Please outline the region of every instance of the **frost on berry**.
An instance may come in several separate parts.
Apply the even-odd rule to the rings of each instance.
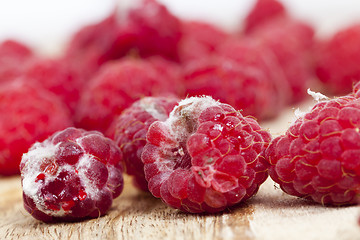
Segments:
[[[63,221],[74,221],[86,218],[94,218],[105,214],[111,206],[112,200],[120,194],[123,188],[122,168],[122,155],[120,151],[112,141],[106,138],[100,132],[88,132],[84,130],[72,128],[68,128],[64,130],[56,133],[44,141],[35,143],[23,157],[20,165],[22,181],[24,204],[25,209],[35,218],[44,222]]]
[[[254,119],[244,117],[237,111],[229,105],[218,102],[209,97],[192,97],[183,100],[174,109],[167,120],[154,122],[150,127],[147,133],[147,143],[143,149],[142,158],[145,174],[150,192],[156,197],[160,198],[170,206],[188,212],[215,212],[224,210],[226,207],[234,205],[254,195],[263,181],[267,178],[267,168],[262,155],[271,138],[269,133],[261,129]]]
[[[133,176],[134,185],[143,190],[148,192],[148,185],[144,173],[144,165],[141,160],[141,154],[146,142],[146,134],[150,125],[157,120],[164,121],[168,118],[169,114],[177,103],[178,99],[175,97],[146,97],[137,101],[119,115],[115,122],[116,124],[114,136],[115,141],[123,153],[126,167],[126,171],[128,174]]]
[[[359,128],[360,124],[360,100],[353,96],[345,96],[343,97],[318,102],[310,111],[299,118],[292,125],[285,134],[274,139],[266,151],[265,156],[270,165],[269,174],[274,181],[280,184],[280,186],[286,193],[315,201],[324,205],[333,205],[356,204],[356,196],[359,192],[360,180],[360,166],[357,155],[360,151],[359,144],[357,143],[360,138]]]

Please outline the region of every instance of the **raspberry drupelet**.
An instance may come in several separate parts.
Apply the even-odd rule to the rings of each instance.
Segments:
[[[133,182],[135,186],[145,191],[148,191],[148,185],[144,173],[144,166],[141,160],[141,154],[146,142],[146,134],[150,125],[157,120],[163,121],[168,118],[170,113],[180,99],[173,97],[146,97],[137,101],[124,111],[120,115],[116,120],[115,137],[114,136],[115,141],[122,151],[124,157],[124,161],[126,165],[126,173],[133,176]]]
[[[112,204],[113,199],[121,194],[123,187],[123,177],[122,154],[115,143],[98,132],[72,128],[68,128],[56,133],[44,141],[35,143],[29,150],[29,152],[24,154],[20,165],[22,181],[24,205],[25,209],[36,219],[46,222],[69,221],[78,221],[87,218],[95,218],[103,215],[108,211]]]
[[[143,149],[142,158],[144,165],[145,176],[148,182],[149,191],[168,205],[174,208],[193,213],[208,212],[218,212],[247,199],[254,195],[260,186],[267,178],[267,165],[264,161],[262,154],[271,139],[270,134],[261,128],[253,118],[244,117],[230,105],[218,102],[209,97],[192,97],[182,100],[174,109],[167,120],[154,122],[150,127],[147,134],[147,143]]]
[[[360,100],[351,95],[323,101],[321,101],[314,106],[311,111],[296,120],[290,127],[285,134],[274,139],[266,151],[266,158],[270,165],[269,172],[272,179],[279,184],[282,190],[291,195],[309,199],[324,205],[344,205],[356,203],[356,196],[359,192],[360,188],[360,135],[359,131],[360,123]]]

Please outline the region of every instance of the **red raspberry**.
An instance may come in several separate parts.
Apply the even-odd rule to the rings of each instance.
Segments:
[[[87,129],[96,129],[105,132],[111,124],[115,117],[121,113],[124,109],[128,107],[135,101],[145,96],[152,96],[163,95],[169,93],[175,93],[178,86],[176,80],[168,78],[168,75],[158,71],[159,66],[155,66],[150,62],[145,60],[127,59],[111,62],[103,66],[103,67],[87,85],[82,94],[76,113],[75,118],[78,126]]]
[[[302,101],[306,95],[306,90],[309,86],[310,82],[313,78],[313,68],[312,63],[310,60],[310,55],[313,45],[314,30],[307,24],[284,17],[269,22],[256,29],[251,36],[252,38],[256,38],[261,41],[264,46],[270,49],[275,55],[284,72],[286,78],[291,88],[291,103]]]
[[[156,197],[160,198],[168,205],[183,211],[196,213],[203,212],[217,212],[247,199],[254,195],[267,177],[267,168],[262,155],[271,139],[270,133],[262,129],[254,119],[245,117],[229,105],[218,102],[209,97],[193,97],[184,100],[170,113],[170,117],[165,121],[157,121],[151,124],[147,134],[147,143],[143,149],[142,158],[145,174],[150,192]]]
[[[360,135],[359,131],[360,121],[360,100],[352,96],[346,96],[331,100],[323,101],[315,105],[312,110],[296,120],[290,127],[285,134],[274,139],[266,151],[266,159],[270,163],[269,174],[274,181],[280,184],[281,189],[288,194],[312,200],[323,205],[331,205],[356,204],[356,195],[360,189]]]
[[[41,85],[48,90],[54,93],[62,99],[64,103],[68,106],[71,111],[74,111],[76,106],[79,99],[80,91],[84,82],[83,79],[78,72],[73,69],[72,66],[65,61],[60,59],[38,59],[33,61],[25,68],[23,76],[26,78],[26,81],[35,83]]]
[[[196,59],[203,58],[211,54],[216,52],[220,45],[224,43],[229,37],[229,34],[218,28],[213,25],[204,22],[194,21],[187,22],[182,22],[182,30],[183,32],[181,40],[179,43],[179,58],[180,62],[185,63]]]
[[[71,128],[57,132],[44,141],[35,143],[29,150],[29,152],[23,155],[20,167],[21,171],[24,205],[25,209],[35,218],[45,222],[68,221],[74,221],[86,218],[95,218],[105,214],[110,209],[113,199],[121,194],[123,187],[123,178],[122,176],[123,168],[121,164],[122,158],[121,152],[114,142],[109,139],[104,137],[101,133],[93,131],[89,132],[81,129]]]
[[[163,5],[154,0],[143,0],[142,5],[129,11],[125,28],[119,38],[120,43],[123,41],[132,37],[133,42],[131,47],[142,56],[160,55],[170,59],[177,60],[177,51],[178,43],[181,37],[181,23],[179,19],[169,12],[167,8]]]
[[[0,174],[9,175],[19,173],[19,164],[21,159],[21,155],[36,141],[42,141],[54,132],[72,125],[68,111],[61,101],[54,95],[39,87],[31,86],[23,81],[17,80],[0,85]]]
[[[360,79],[360,68],[358,64],[360,60],[360,45],[358,44],[360,41],[360,25],[354,25],[336,33],[333,37],[325,41],[321,42],[315,52],[316,60],[316,72],[318,79],[325,84],[325,88],[329,93],[336,94],[341,94],[348,93],[352,90],[352,85]]]
[[[282,106],[289,101],[290,97],[290,86],[288,82],[285,77],[284,72],[277,59],[273,52],[262,42],[257,39],[250,37],[246,37],[238,39],[236,38],[230,39],[222,44],[218,51],[218,55],[231,59],[237,62],[241,65],[247,65],[252,66],[263,71],[266,75],[268,81],[272,82],[274,90],[276,93],[271,97],[272,101],[275,101],[274,106],[278,106]],[[274,111],[274,115],[276,115],[277,111]],[[279,107],[278,111],[282,108]]]
[[[179,99],[174,97],[146,97],[137,101],[124,111],[122,113],[116,120],[115,141],[122,151],[124,156],[124,160],[126,165],[126,172],[130,175],[134,176],[133,181],[135,186],[145,191],[148,191],[148,185],[144,173],[144,166],[141,160],[141,156],[142,150],[146,143],[146,134],[150,124],[157,120],[163,121],[167,119],[170,113],[177,103]]]
[[[245,20],[245,22],[244,31],[248,33],[252,31],[265,23],[269,22],[275,18],[287,15],[286,10],[282,3],[278,1],[274,0],[257,0],[253,8],[248,15]]]
[[[67,47],[65,55],[65,59],[72,64],[77,66],[83,73],[85,77],[91,77],[99,68],[102,64],[108,61],[122,56],[121,50],[116,48],[119,47],[117,41],[120,30],[121,32],[117,19],[116,11],[115,10],[108,16],[99,22],[84,27],[74,34]]]
[[[10,81],[19,76],[20,76],[22,72],[22,68],[18,66],[23,66],[25,62],[32,58],[33,54],[31,50],[26,46],[16,41],[10,40],[6,40],[0,44],[0,82]]]
[[[245,115],[251,115],[257,118],[262,119],[276,116],[281,110],[286,102],[282,97],[281,92],[278,85],[266,76],[266,72],[261,68],[247,64],[233,61],[225,58],[217,58],[206,58],[191,62],[184,71],[184,76],[186,91],[190,96],[203,95],[210,95],[214,98],[231,105],[238,109],[242,109]]]

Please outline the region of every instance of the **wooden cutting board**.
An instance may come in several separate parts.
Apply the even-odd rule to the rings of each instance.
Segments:
[[[39,240],[60,239],[135,239],[145,239],[149,240],[170,239],[224,239],[289,240],[295,239],[308,240],[325,240],[329,239],[344,240],[360,239],[360,228],[357,224],[357,220],[360,215],[360,208],[356,206],[350,207],[326,207],[286,195],[279,189],[275,187],[273,182],[269,179],[262,186],[257,195],[246,202],[218,214],[188,214],[169,208],[158,199],[153,198],[150,194],[139,191],[132,186],[128,177],[126,177],[124,191],[120,197],[115,200],[113,206],[107,215],[100,218],[76,223],[68,223],[46,224],[32,218],[24,209],[22,203],[22,193],[20,181],[20,177],[0,177],[0,239],[35,239]],[[261,123],[265,128],[269,128],[272,134],[276,136],[283,133],[289,125],[293,118],[293,109],[289,108],[278,118],[269,122]],[[307,110],[308,106],[313,104],[313,100],[300,105],[301,110]]]

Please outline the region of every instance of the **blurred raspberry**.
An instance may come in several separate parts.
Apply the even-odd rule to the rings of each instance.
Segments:
[[[216,52],[219,47],[225,40],[229,38],[229,34],[213,25],[204,22],[196,21],[186,21],[182,23],[182,30],[183,32],[181,40],[179,43],[179,58],[180,62],[184,63],[201,58],[207,57],[209,55]]]
[[[255,4],[247,16],[245,20],[244,32],[248,33],[254,30],[264,24],[278,17],[281,17],[286,15],[287,13],[285,8],[281,2],[274,0],[257,0]]]
[[[65,105],[54,95],[39,86],[33,86],[23,81],[18,80],[7,83],[0,84],[0,163],[0,174],[7,175],[15,174],[19,173],[19,165],[22,154],[27,151],[30,146],[36,141],[42,141],[54,132],[73,125]]]
[[[274,139],[266,151],[266,158],[270,165],[269,172],[272,179],[279,184],[282,190],[291,195],[309,199],[324,205],[335,205],[356,204],[356,194],[359,194],[360,186],[360,135],[359,131],[360,121],[360,100],[351,95],[330,100],[322,101],[315,105],[312,110],[296,120],[290,127],[285,134]]]
[[[229,59],[219,58],[209,58],[191,62],[187,67],[184,74],[185,84],[187,93],[191,96],[202,95],[209,95],[222,102],[230,104],[235,108],[242,111],[243,115],[250,115],[262,119],[276,116],[286,103],[278,101],[279,96],[274,82],[267,78],[265,71],[257,67],[239,63]]]
[[[177,55],[178,43],[181,37],[181,21],[176,17],[163,5],[154,0],[143,0],[140,6],[129,11],[123,31],[119,38],[123,42],[122,38],[125,37],[125,39],[132,38],[133,42],[132,49],[136,51],[143,57],[154,55],[160,55],[169,59],[177,60],[178,56]]]
[[[29,47],[19,42],[12,40],[7,40],[0,43],[0,82],[10,81],[17,77],[21,75],[22,71],[22,67],[29,60],[34,57],[33,53]]]
[[[279,63],[276,57],[272,51],[262,42],[257,39],[249,37],[245,37],[241,38],[233,38],[223,43],[219,49],[218,54],[219,55],[237,62],[241,65],[251,66],[264,72],[266,76],[267,81],[271,82],[273,86],[274,95],[271,97],[271,101],[273,101],[273,105],[278,107],[278,110],[273,113],[274,117],[288,101],[289,103],[290,95],[290,86],[288,82],[285,77],[284,72]]]
[[[345,94],[351,92],[353,84],[360,79],[360,68],[358,63],[360,60],[360,25],[353,25],[336,33],[336,34],[329,39],[319,43],[318,47],[315,52],[316,62],[316,74],[320,81],[324,83],[325,87],[325,90],[332,94]]]
[[[137,101],[124,111],[121,114],[116,120],[115,141],[122,151],[124,156],[124,160],[126,165],[126,172],[134,177],[133,179],[134,185],[143,190],[148,192],[148,187],[144,172],[144,166],[141,160],[141,154],[146,142],[146,134],[150,124],[157,120],[163,121],[167,119],[170,113],[180,99],[173,97],[146,97]]]
[[[110,209],[113,199],[120,195],[123,189],[122,164],[122,156],[121,152],[114,142],[106,138],[99,132],[88,132],[82,129],[68,128],[64,130],[56,133],[44,141],[35,143],[23,157],[20,165],[22,181],[24,205],[25,209],[35,218],[44,222],[75,221],[81,220],[87,218],[94,218],[102,216]]]
[[[284,72],[286,78],[291,88],[291,103],[302,101],[306,95],[306,90],[310,85],[314,75],[313,70],[312,55],[314,31],[312,27],[302,22],[283,17],[269,22],[256,29],[251,35],[252,38],[256,38],[264,44],[264,46],[268,48],[273,52]]]
[[[128,107],[135,101],[145,96],[156,96],[177,93],[178,83],[176,79],[170,79],[170,77],[157,69],[162,69],[158,66],[154,66],[150,61],[137,59],[123,59],[116,61],[110,62],[103,67],[85,87],[75,114],[77,126],[87,129],[93,129],[101,131],[105,133],[113,121],[115,117]]]
[[[27,67],[24,68],[24,73],[23,75],[27,82],[39,84],[46,89],[54,93],[63,100],[63,101],[69,108],[72,112],[74,111],[80,96],[80,92],[84,81],[78,72],[68,63],[64,60],[58,59],[37,59],[37,60],[30,62]]]
[[[65,59],[82,71],[85,77],[91,77],[99,68],[102,64],[112,59],[115,59],[121,57],[127,49],[123,41],[125,50],[121,48],[119,49],[116,47],[121,47],[117,43],[118,37],[121,29],[117,19],[116,9],[108,16],[99,22],[83,27],[73,35],[68,44],[65,54]]]
[[[203,212],[217,212],[247,199],[254,195],[260,186],[267,178],[267,169],[262,154],[271,139],[270,134],[261,128],[254,119],[244,117],[237,111],[229,105],[218,102],[209,97],[197,98],[193,97],[184,100],[170,113],[170,117],[164,121],[157,121],[151,124],[147,134],[147,143],[143,149],[142,158],[145,174],[150,192],[156,197],[160,198],[168,205],[186,212],[198,213]]]

